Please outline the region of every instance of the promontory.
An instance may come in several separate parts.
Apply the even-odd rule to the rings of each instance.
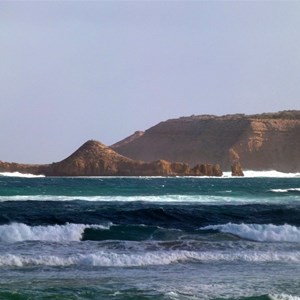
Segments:
[[[293,110],[274,113],[268,113],[252,115],[237,114],[224,116],[204,115],[185,117],[164,121],[150,128],[143,133],[138,131],[132,136],[111,146],[118,153],[137,160],[150,161],[161,159],[173,162],[178,161],[192,165],[202,162],[213,164],[218,163],[224,171],[229,171],[234,163],[239,162],[244,169],[253,170],[275,170],[285,172],[300,172],[300,111]]]

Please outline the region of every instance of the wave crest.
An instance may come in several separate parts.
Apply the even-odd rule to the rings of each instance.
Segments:
[[[289,188],[287,189],[272,189],[269,191],[273,192],[278,193],[283,193],[296,192],[300,192],[300,188]]]
[[[77,254],[66,256],[44,255],[36,256],[32,257],[32,256],[8,254],[0,256],[0,267],[13,267],[36,266],[44,265],[45,266],[59,267],[63,266],[65,267],[77,265],[96,267],[140,267],[154,265],[167,265],[177,263],[181,263],[189,261],[207,263],[224,261],[229,262],[239,261],[250,262],[278,262],[282,263],[293,262],[300,263],[300,252],[275,252],[271,251],[267,252],[247,251],[233,253],[223,252],[200,252],[181,250],[175,250],[173,251],[160,251],[146,252],[131,254],[102,251],[88,254]]]
[[[82,238],[85,229],[90,228],[108,229],[109,227],[101,225],[70,224],[68,223],[64,225],[42,226],[29,226],[25,224],[21,223],[14,223],[7,225],[0,225],[0,242],[9,242],[9,243],[25,241],[50,241],[55,242],[76,241],[80,241]]]
[[[210,225],[199,229],[204,230],[217,230],[224,233],[229,233],[240,237],[246,239],[263,242],[293,242],[300,243],[300,227],[292,226],[287,224],[278,226],[271,224],[240,224],[229,223],[221,225]]]
[[[300,300],[300,297],[298,296],[289,295],[285,294],[272,294],[268,296],[270,297],[269,298],[272,300]]]

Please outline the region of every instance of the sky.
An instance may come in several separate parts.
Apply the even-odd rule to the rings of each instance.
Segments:
[[[124,1],[1,1],[0,8],[0,161],[27,163],[49,163],[59,161],[68,156],[87,140],[96,139],[109,146],[138,130],[145,130],[162,121],[183,116],[207,114],[220,115],[238,113],[250,114],[295,109],[300,109],[300,1]]]

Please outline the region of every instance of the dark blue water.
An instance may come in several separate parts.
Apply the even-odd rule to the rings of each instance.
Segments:
[[[0,177],[0,299],[293,299],[300,299],[300,178],[129,178],[40,178]]]

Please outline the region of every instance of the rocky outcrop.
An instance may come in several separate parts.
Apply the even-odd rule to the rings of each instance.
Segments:
[[[214,176],[218,177],[223,175],[223,173],[219,166],[220,165],[213,165],[207,164],[197,165],[191,169],[188,164],[176,162],[174,164],[164,160],[159,160],[154,162],[148,163],[140,163],[138,167],[135,167],[131,174],[136,172],[138,176],[154,176],[152,175],[159,176]]]
[[[53,176],[94,176],[99,175],[106,176],[121,175],[125,174],[119,174],[121,165],[123,168],[123,173],[126,173],[126,166],[132,165],[133,160],[125,157],[117,153],[108,147],[98,141],[90,140],[85,143],[71,155],[65,159],[59,162],[49,165],[44,175]]]
[[[143,135],[127,143],[111,147],[116,151],[124,156],[143,161],[164,160],[173,162],[180,161],[192,165],[201,163],[220,164],[223,170],[229,171],[233,163],[237,161],[241,163],[244,169],[259,170],[276,170],[284,172],[300,172],[300,111],[284,111],[284,112],[253,115],[238,114],[234,115],[218,116],[206,115],[186,117],[164,121],[145,131]]]
[[[38,174],[43,174],[47,176],[222,176],[222,171],[218,165],[198,165],[193,168],[186,164],[177,162],[171,163],[164,160],[159,160],[152,162],[146,162],[134,160],[120,155],[110,148],[97,141],[90,140],[84,144],[70,156],[59,162],[46,165],[27,165],[12,163],[6,163],[0,162],[0,172],[16,172]]]
[[[240,163],[239,162],[235,162],[231,167],[231,174],[232,176],[236,176],[240,177],[244,176],[244,172],[243,171]]]
[[[4,162],[0,161],[0,172],[19,172],[24,174],[25,173],[36,174],[38,175],[43,174],[44,168],[45,168],[49,165],[41,165],[23,164],[19,164],[14,162],[12,163]]]

